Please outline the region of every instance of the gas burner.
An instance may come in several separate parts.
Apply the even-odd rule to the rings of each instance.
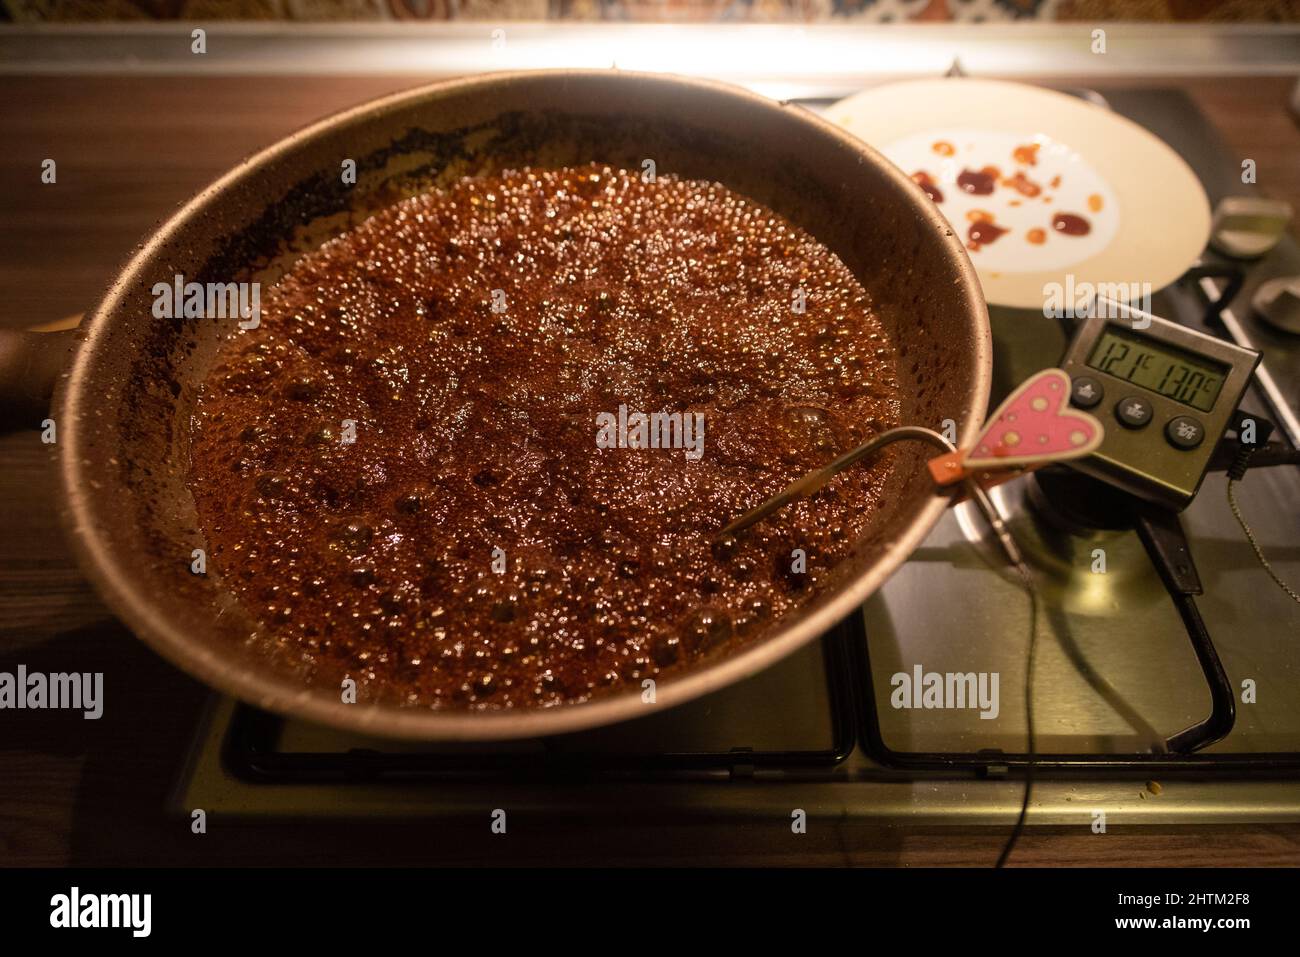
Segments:
[[[1130,495],[1102,481],[1069,469],[1043,469],[1029,477],[1027,502],[1031,510],[1039,519],[1073,535],[1084,535],[1094,531],[1130,531],[1136,525],[1135,502]]]
[[[1131,509],[1117,501],[1114,513],[1096,504],[1096,521],[1082,522],[1074,506],[1060,507],[1054,494],[1064,486],[1053,477],[1047,483],[1052,492],[1044,491],[1043,476],[1032,475],[998,486],[989,492],[1040,586],[1045,601],[1071,614],[1105,616],[1133,601],[1147,601],[1152,566],[1140,538],[1132,531]],[[1008,581],[1019,582],[1016,572],[1010,566],[975,505],[968,500],[954,509],[960,531],[989,567]],[[1067,473],[1094,487],[1099,502],[1117,493],[1104,484],[1077,473]]]

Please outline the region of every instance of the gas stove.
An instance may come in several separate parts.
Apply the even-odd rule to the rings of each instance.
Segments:
[[[949,511],[923,545],[866,605],[819,641],[746,682],[662,714],[565,737],[487,745],[437,745],[367,739],[270,715],[226,699],[214,699],[172,798],[173,810],[262,817],[460,817],[505,808],[612,823],[628,818],[789,820],[800,812],[838,828],[856,823],[1008,827],[1019,813],[1026,735],[1024,691],[1031,605],[977,514],[966,504]],[[1171,754],[1164,742],[1212,713],[1212,697],[1185,624],[1136,530],[1082,525],[1031,475],[1000,486],[993,493],[1038,580],[1037,653],[1033,689],[1037,779],[1027,824],[1087,826],[1102,809],[1112,824],[1300,821],[1300,607],[1269,579],[1228,506],[1223,472],[1214,472],[1180,518],[1204,591],[1197,604],[1236,701],[1236,722],[1224,739],[1191,755]],[[1236,333],[1262,352],[1275,386],[1271,393],[1252,382],[1241,408],[1279,424],[1278,438],[1294,447],[1300,406],[1300,341],[1257,324],[1242,307],[1216,318],[1208,307],[1234,270],[1209,261],[1154,297],[1154,314],[1220,336]],[[1239,166],[1186,97],[1170,90],[1079,91],[1146,126],[1176,149],[1198,173],[1213,203],[1234,191]],[[1251,469],[1239,485],[1239,505],[1275,571],[1286,581],[1300,582],[1300,470],[1295,464]],[[1068,327],[1034,313],[993,308],[995,401],[1031,373],[1059,362],[1068,340]],[[1288,237],[1265,261],[1247,265],[1240,302],[1269,277],[1300,273],[1300,248]],[[953,708],[951,675],[970,676]]]

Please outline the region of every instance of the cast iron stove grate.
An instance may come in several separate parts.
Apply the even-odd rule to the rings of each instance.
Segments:
[[[459,779],[483,777],[528,778],[668,778],[719,775],[744,778],[760,771],[827,771],[844,761],[855,748],[857,723],[856,698],[849,646],[856,638],[851,619],[833,628],[821,640],[831,739],[829,746],[775,750],[739,746],[724,750],[589,750],[567,744],[573,737],[537,740],[529,750],[499,750],[479,747],[411,751],[368,747],[331,751],[300,751],[282,749],[280,741],[285,719],[247,705],[237,705],[223,741],[223,764],[239,778],[260,783],[366,782],[382,779]],[[811,701],[787,703],[787,707],[818,706]]]

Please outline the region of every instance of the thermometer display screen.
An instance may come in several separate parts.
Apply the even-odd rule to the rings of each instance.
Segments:
[[[1208,412],[1212,409],[1224,382],[1228,367],[1131,331],[1108,325],[1099,338],[1087,362],[1088,366],[1152,391],[1201,411]]]

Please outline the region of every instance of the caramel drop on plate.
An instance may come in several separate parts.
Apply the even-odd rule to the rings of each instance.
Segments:
[[[1076,214],[1059,212],[1054,215],[1052,226],[1056,232],[1071,236],[1078,236],[1087,235],[1091,228],[1090,223],[1083,217]]]
[[[1013,158],[1019,164],[1032,166],[1036,164],[1037,155],[1040,148],[1040,144],[1027,144],[1016,147],[1013,151]]]

